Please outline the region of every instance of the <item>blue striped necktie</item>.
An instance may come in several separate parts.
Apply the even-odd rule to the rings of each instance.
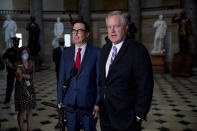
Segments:
[[[112,57],[111,58],[110,65],[111,65],[115,58],[117,54],[117,50],[116,46],[111,47],[113,48]]]

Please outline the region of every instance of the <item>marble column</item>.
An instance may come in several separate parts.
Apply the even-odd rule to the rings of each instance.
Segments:
[[[192,48],[193,53],[197,54],[197,24],[196,26],[197,20],[197,1],[195,0],[183,0],[182,3],[183,8],[186,13],[186,16],[191,20],[192,24],[192,28],[193,34],[192,39],[193,39],[190,44],[190,48]]]
[[[90,31],[92,35],[92,24],[91,19],[90,4],[90,0],[78,0],[78,12],[80,20],[82,18],[90,27]],[[91,34],[90,41],[92,41],[92,36]]]
[[[128,0],[128,16],[129,14],[131,18],[131,22],[133,22],[137,28],[136,38],[134,38],[138,41],[141,41],[141,25],[142,27],[141,22],[141,0]]]
[[[39,38],[39,42],[41,50],[40,49],[40,54],[42,61],[42,63],[44,63],[44,59],[45,61],[44,56],[45,56],[44,53],[44,33],[43,18],[43,13],[42,15],[43,7],[43,0],[30,0],[30,16],[34,16],[35,18],[35,22],[39,25],[40,31]]]

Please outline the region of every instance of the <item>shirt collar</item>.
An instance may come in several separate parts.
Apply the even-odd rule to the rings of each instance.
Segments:
[[[122,47],[123,41],[117,44],[112,43],[112,46],[115,46],[117,48],[117,52],[119,52],[120,48]]]
[[[79,46],[75,45],[75,52],[79,51],[78,50],[78,48],[81,48],[81,51],[84,51],[87,45],[87,43],[83,44],[81,47],[77,47]]]

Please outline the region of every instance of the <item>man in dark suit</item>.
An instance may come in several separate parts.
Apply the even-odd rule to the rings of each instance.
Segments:
[[[18,48],[19,44],[20,38],[14,37],[12,38],[13,42],[13,46],[12,47],[7,49],[5,53],[3,54],[2,58],[6,65],[7,73],[8,71],[7,76],[7,82],[6,95],[5,99],[4,104],[6,104],[10,102],[11,95],[13,91],[14,84],[15,78],[15,63],[16,63],[18,58],[17,57]]]
[[[59,69],[61,57],[63,50],[67,48],[65,47],[64,46],[64,38],[60,38],[58,39],[59,45],[59,47],[55,48],[53,51],[53,62],[55,62],[55,69],[57,78],[57,82],[58,82],[59,76]]]
[[[70,112],[66,112],[67,125],[68,131],[80,131],[80,126],[86,131],[96,131],[94,119],[98,116],[98,106],[96,105],[98,101],[98,91],[99,67],[100,49],[87,44],[87,40],[89,36],[89,28],[87,24],[83,21],[76,21],[73,26],[72,31],[72,42],[75,46],[70,47],[63,51],[60,64],[59,80],[58,87],[58,101],[59,105],[63,104]],[[63,95],[62,90],[64,82],[69,78],[71,70],[72,70],[75,66],[77,69],[77,75],[72,78],[68,89],[64,99],[62,100]]]
[[[99,111],[100,117],[101,131],[141,131],[141,124],[142,118],[146,120],[146,116],[150,108],[151,104],[153,89],[153,79],[152,68],[150,58],[148,53],[145,47],[141,44],[126,36],[128,27],[126,20],[123,14],[119,11],[114,11],[107,14],[106,21],[108,36],[111,42],[104,45],[104,46],[101,52],[100,63],[100,92]]]
[[[64,38],[60,38],[58,39],[59,45],[59,47],[55,48],[53,51],[53,62],[55,62],[55,67],[57,82],[57,88],[58,86],[59,73],[59,69],[61,57],[63,50],[67,48],[65,47],[64,46]],[[55,129],[61,128],[60,127],[60,123],[59,121],[55,127]],[[58,110],[58,114],[59,116],[59,112]]]

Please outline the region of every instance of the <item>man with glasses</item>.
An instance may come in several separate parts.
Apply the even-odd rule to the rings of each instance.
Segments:
[[[80,131],[80,126],[86,131],[96,131],[94,119],[98,116],[98,108],[97,104],[98,100],[98,82],[99,74],[98,70],[100,53],[100,49],[94,47],[87,43],[88,38],[90,34],[88,25],[83,21],[75,21],[72,30],[72,42],[75,46],[70,47],[63,51],[61,58],[60,67],[58,87],[58,103],[62,104],[70,111],[66,113],[67,125],[68,131]],[[62,101],[63,94],[62,91],[63,85],[70,76],[72,72],[73,67],[77,69],[77,74],[73,76],[70,82],[70,85],[65,96]]]

